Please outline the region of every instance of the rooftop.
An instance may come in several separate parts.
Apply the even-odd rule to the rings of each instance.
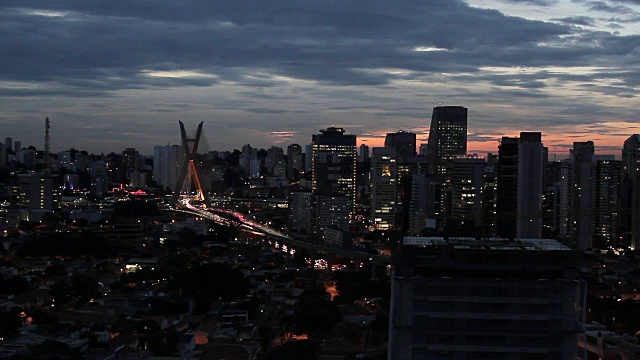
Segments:
[[[482,250],[505,251],[571,251],[571,249],[555,240],[551,239],[517,239],[495,238],[487,238],[479,239],[464,237],[452,237],[448,238],[438,237],[431,237],[409,236],[404,238],[403,244],[406,245],[422,247],[443,247],[455,250]]]

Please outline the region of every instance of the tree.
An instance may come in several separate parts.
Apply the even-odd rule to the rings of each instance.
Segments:
[[[53,299],[57,305],[62,305],[67,303],[71,300],[71,296],[73,289],[67,282],[64,281],[53,284],[50,289],[50,293]]]
[[[343,319],[337,307],[330,299],[330,295],[323,289],[319,287],[315,287],[306,290],[301,294],[294,313],[294,329],[296,333],[307,333],[310,338],[318,337],[321,338],[327,336],[335,325]]]
[[[4,338],[17,332],[22,324],[22,320],[19,315],[20,309],[16,308],[10,311],[6,311],[0,312],[0,337]]]
[[[228,264],[210,263],[188,269],[175,274],[172,278],[169,284],[169,289],[182,290],[182,296],[193,297],[196,304],[195,312],[199,313],[208,311],[208,306],[212,300],[222,299],[228,301],[236,300],[247,295],[249,291],[249,282],[240,271],[233,269]]]
[[[316,354],[321,347],[317,344],[308,340],[302,340],[298,341],[291,341],[275,348],[271,351],[267,353],[263,360],[294,360],[305,359],[312,360],[317,359]]]
[[[69,346],[61,342],[57,341],[50,340],[46,340],[41,344],[35,346],[32,351],[29,357],[30,359],[39,360],[69,360],[82,359],[81,353],[78,350],[70,348]]]

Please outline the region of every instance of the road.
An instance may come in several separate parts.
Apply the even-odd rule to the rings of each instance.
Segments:
[[[304,248],[308,250],[321,252],[346,257],[353,259],[372,260],[378,263],[388,263],[391,259],[389,255],[371,254],[358,251],[315,244],[295,239],[281,232],[250,220],[246,218],[244,214],[224,209],[201,209],[192,205],[187,201],[183,201],[178,210],[183,212],[202,217],[223,225],[231,225],[230,218],[241,225],[241,230],[273,238],[293,248]]]

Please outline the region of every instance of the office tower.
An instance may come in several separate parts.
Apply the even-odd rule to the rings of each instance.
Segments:
[[[22,149],[21,141],[14,141],[14,152],[16,152]]]
[[[586,142],[574,142],[573,147],[570,152],[571,176],[571,190],[569,194],[569,222],[570,226],[569,239],[576,244],[578,250],[584,250],[591,247],[592,234],[591,232],[592,208],[593,204],[592,199],[592,185],[594,144],[591,140]]]
[[[370,149],[368,145],[362,144],[361,144],[359,148],[358,155],[358,162],[363,163],[369,161],[370,157]]]
[[[640,239],[640,201],[640,135],[634,134],[625,140],[622,152],[623,180],[623,187],[622,220],[621,225],[628,242],[632,249],[636,248]]]
[[[286,174],[289,179],[297,178],[298,174],[304,171],[303,163],[303,159],[302,147],[298,144],[292,144],[287,147],[287,170]]]
[[[343,195],[316,195],[314,202],[315,206],[314,227],[314,233],[321,242],[324,243],[325,233],[324,234],[326,228],[342,231],[349,231],[349,222],[351,207],[351,203],[349,198]]]
[[[519,139],[516,137],[502,137],[499,147],[496,184],[497,182],[496,203],[496,232],[499,237],[510,238],[516,238],[516,232],[517,205],[518,193],[518,147]]]
[[[465,155],[467,150],[467,108],[460,106],[438,106],[433,109],[428,142],[427,153],[431,174],[437,175],[447,176],[447,162],[459,155]]]
[[[387,230],[396,227],[398,179],[396,155],[396,149],[388,147],[374,147],[371,159],[371,169],[370,173],[371,179],[371,198],[370,217],[373,228],[377,230]]]
[[[387,133],[384,145],[385,147],[394,148],[396,152],[396,159],[405,158],[410,158],[416,156],[416,134],[410,132],[400,131],[395,133]]]
[[[501,240],[497,239],[477,240],[465,238],[450,239],[419,237],[406,237],[404,243],[421,246],[403,246],[393,254],[388,360],[440,359],[517,359],[576,360],[577,345],[583,319],[584,283],[578,280],[574,252],[554,240],[538,239]]]
[[[284,159],[284,151],[281,147],[271,146],[267,152],[267,156],[266,165],[268,174],[271,175],[278,176],[280,172],[284,173],[285,166]]]
[[[453,160],[452,175],[452,218],[462,222],[469,221],[477,227],[481,226],[482,214],[482,198],[486,163],[485,159],[474,154],[461,156]]]
[[[428,142],[427,153],[430,174],[440,178],[440,187],[439,191],[441,198],[439,202],[440,208],[436,210],[439,217],[447,219],[451,217],[451,169],[452,161],[457,155],[466,155],[467,145],[467,108],[460,106],[437,106],[433,110]]]
[[[620,247],[623,245],[619,243],[619,223],[620,201],[620,179],[622,172],[622,162],[614,160],[612,155],[610,159],[603,159],[597,160],[595,164],[594,175],[592,179],[594,192],[593,197],[592,230],[593,246],[599,248],[604,249],[610,246]]]
[[[542,234],[542,204],[543,182],[543,161],[544,153],[540,132],[521,132],[518,144],[517,177],[517,211],[516,234],[518,238],[541,238]]]
[[[5,140],[5,144],[4,144],[6,149],[10,151],[13,151],[13,139],[10,137],[6,137]]]
[[[181,156],[180,146],[176,145],[168,145],[164,146],[154,146],[154,160],[153,179],[156,183],[159,186],[172,188],[173,191],[180,191],[180,189],[173,189],[178,179],[179,173],[179,167]]]
[[[17,174],[17,185],[14,189],[14,196],[16,196],[16,202],[20,208],[29,209],[38,209],[55,210],[58,206],[58,198],[59,194],[53,178],[49,178],[36,174]]]
[[[289,230],[300,233],[311,235],[313,231],[313,200],[312,193],[308,191],[294,191],[289,193]]]
[[[352,210],[355,203],[356,193],[356,135],[346,135],[343,128],[330,127],[325,130],[320,130],[321,134],[312,135],[312,191],[317,194],[328,195],[332,195],[339,194],[345,196],[349,201],[349,205]]]

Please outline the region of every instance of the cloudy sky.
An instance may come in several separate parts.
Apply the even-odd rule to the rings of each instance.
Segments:
[[[9,136],[42,149],[45,115],[52,119],[52,151],[59,151],[73,147],[99,153],[134,147],[149,155],[154,145],[179,143],[178,119],[193,128],[203,120],[207,150],[231,150],[247,143],[261,147],[310,142],[312,132],[335,124],[358,136],[360,142],[378,146],[385,133],[400,130],[414,131],[426,143],[432,108],[439,104],[469,107],[469,151],[496,151],[499,137],[526,131],[542,131],[545,144],[560,155],[566,154],[573,141],[594,140],[598,152],[619,154],[623,140],[640,130],[640,0],[410,0],[396,1],[305,0],[167,1],[4,0],[0,2],[0,139]]]

